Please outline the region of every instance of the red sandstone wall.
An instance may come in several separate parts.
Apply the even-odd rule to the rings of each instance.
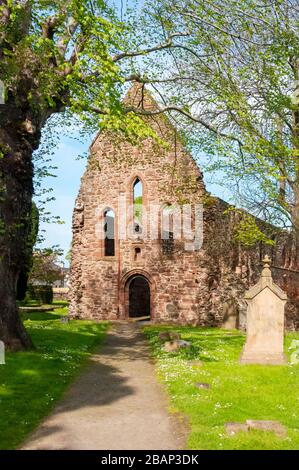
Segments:
[[[180,188],[188,186],[184,193],[184,200],[192,202],[199,202],[205,192],[201,174],[193,160],[184,153],[181,146],[177,145],[176,149],[158,151],[151,141],[145,142],[141,149],[134,148],[125,142],[116,148],[107,138],[103,137],[98,139],[94,145],[87,169],[82,181],[81,188],[76,205],[73,222],[74,229],[72,267],[72,296],[71,311],[72,315],[99,318],[118,318],[125,317],[126,313],[124,306],[124,277],[130,272],[144,272],[151,281],[154,294],[152,310],[157,321],[175,320],[185,322],[196,322],[199,317],[198,313],[200,305],[204,304],[204,296],[197,291],[200,283],[203,287],[206,274],[205,269],[200,267],[199,262],[203,257],[203,253],[186,252],[175,246],[176,253],[172,256],[162,255],[161,241],[116,240],[116,256],[111,258],[103,256],[103,243],[97,239],[97,225],[101,227],[101,217],[104,207],[111,207],[116,213],[116,224],[119,224],[118,203],[119,193],[123,194],[126,200],[129,218],[129,210],[132,199],[132,187],[136,176],[141,179],[143,186],[143,207],[175,203],[182,197]],[[134,260],[134,249],[137,245],[142,249],[138,260]]]
[[[218,199],[209,198],[205,190],[202,174],[191,157],[184,150],[177,138],[175,131],[163,117],[150,122],[155,131],[169,142],[169,147],[162,149],[149,139],[139,147],[135,147],[124,141],[115,141],[115,135],[100,135],[93,144],[86,171],[83,177],[73,216],[73,241],[71,274],[70,315],[85,318],[112,319],[125,318],[128,312],[128,299],[127,284],[132,274],[141,273],[149,280],[151,290],[151,310],[154,321],[173,322],[206,325],[216,325],[221,323],[225,309],[234,300],[235,309],[244,315],[245,304],[242,300],[245,289],[254,283],[260,270],[260,261],[266,250],[262,247],[246,250],[240,248],[233,240],[233,236],[236,219],[234,214],[224,215],[227,204]],[[98,231],[102,229],[104,208],[110,207],[115,211],[117,231],[121,216],[118,206],[119,194],[123,195],[128,209],[132,200],[132,187],[136,176],[143,182],[143,206],[148,207],[155,204],[176,203],[204,203],[204,245],[198,252],[184,251],[182,243],[176,242],[172,256],[163,254],[161,241],[146,241],[133,238],[126,240],[116,239],[116,252],[114,257],[104,257],[103,241],[98,238]],[[279,238],[277,246],[270,254],[276,266],[285,268],[291,257],[289,240]],[[298,297],[297,276],[287,271],[282,275],[275,271],[275,279],[293,297]],[[292,328],[296,325],[298,311],[293,303],[288,311],[288,326]],[[136,245],[142,250],[138,259],[133,258]],[[161,222],[158,218],[156,222],[159,228]]]

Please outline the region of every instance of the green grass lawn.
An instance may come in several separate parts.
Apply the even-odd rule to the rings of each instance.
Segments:
[[[100,344],[104,337],[108,327],[108,322],[79,321],[73,320],[68,323],[61,322],[61,318],[66,314],[67,308],[62,308],[48,313],[32,313],[24,315],[25,324],[33,340],[36,350],[27,352],[7,353],[5,365],[0,365],[0,449],[13,449],[19,446],[27,435],[38,425],[42,418],[50,412],[56,400],[61,397],[68,385],[80,370],[95,347]]]
[[[273,366],[240,365],[238,361],[245,339],[244,334],[238,331],[183,327],[153,327],[144,328],[156,358],[159,377],[166,386],[171,398],[171,411],[179,412],[188,417],[190,429],[187,447],[191,449],[299,449],[299,365]],[[237,433],[233,436],[227,436],[224,427],[226,422],[243,422],[247,419],[278,420],[288,428],[287,438],[279,438],[270,432],[251,430],[247,433]],[[168,329],[180,332],[183,339],[193,342],[190,350],[181,350],[177,353],[166,353],[161,351],[161,342],[158,338],[158,333]],[[292,339],[299,339],[299,333],[291,333],[286,336],[285,346],[287,354]],[[211,389],[200,389],[195,386],[198,382],[210,384]],[[192,361],[201,360],[202,366],[192,365]]]

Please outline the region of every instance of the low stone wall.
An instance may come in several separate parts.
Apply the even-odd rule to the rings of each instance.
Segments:
[[[56,300],[68,300],[69,298],[69,288],[53,288],[53,299]]]

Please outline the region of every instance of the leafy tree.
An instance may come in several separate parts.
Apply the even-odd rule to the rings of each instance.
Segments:
[[[31,216],[34,168],[32,162],[32,153],[39,147],[42,129],[54,114],[67,111],[65,118],[75,115],[84,121],[91,131],[103,127],[116,129],[133,139],[143,138],[154,133],[133,113],[134,109],[125,106],[121,101],[123,85],[135,79],[133,59],[158,51],[163,51],[172,47],[174,37],[179,37],[181,33],[177,31],[157,44],[150,38],[146,48],[136,42],[131,24],[119,21],[105,0],[0,0],[0,79],[5,85],[5,103],[0,106],[0,317],[0,339],[4,341],[7,348],[30,347],[32,342],[19,318],[16,305],[16,285],[21,271],[26,268],[26,245],[31,229]]]
[[[57,280],[62,279],[63,275],[61,268],[59,266],[59,256],[61,255],[61,251],[56,249],[50,248],[46,248],[42,249],[34,250],[33,257],[32,267],[30,272],[29,281],[31,284],[46,285],[51,285]]]
[[[141,222],[142,218],[142,196],[136,196],[134,200],[134,216],[135,220]]]
[[[65,256],[66,261],[69,263],[71,263],[72,251],[71,247],[70,247]]]
[[[188,137],[190,144],[211,156],[210,169],[224,175],[224,181],[230,189],[235,189],[235,198],[253,213],[269,221],[293,229],[296,248],[296,261],[299,265],[299,47],[298,32],[299,0],[245,0],[241,2],[237,0],[160,0],[152,3],[144,19],[146,27],[157,37],[171,34],[179,27],[184,34],[177,39],[176,48],[172,48],[168,56],[167,67],[161,67],[158,62],[147,66],[148,73],[140,64],[140,83],[153,83],[161,98],[160,112],[170,111]]]
[[[36,243],[38,235],[39,225],[39,213],[37,207],[35,203],[33,203],[31,213],[31,230],[27,241],[26,248],[26,257],[24,260],[23,266],[19,273],[17,284],[17,300],[24,300],[26,294],[29,276],[33,263],[33,248]]]
[[[237,220],[234,226],[234,230],[233,239],[238,242],[239,242],[242,247],[246,248],[250,248],[258,244],[262,243],[265,245],[273,246],[275,243],[272,238],[278,230],[278,229],[259,220],[259,221],[254,217],[250,214],[243,210],[237,209],[232,206],[223,213],[227,214],[232,213],[236,216]],[[262,231],[261,225],[265,225]]]

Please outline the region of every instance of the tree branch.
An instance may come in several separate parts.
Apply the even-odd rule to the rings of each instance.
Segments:
[[[200,17],[196,15],[185,10],[181,13],[181,14],[188,17],[192,19],[196,22],[205,24],[219,32],[226,35],[227,36],[246,42],[256,45],[261,46],[268,46],[272,44],[270,43],[258,43],[248,38],[244,37],[239,34],[236,34],[231,31],[229,31],[220,27],[220,26],[207,21],[206,17]]]
[[[46,39],[53,39],[53,36],[56,28],[59,24],[61,21],[61,16],[59,15],[55,16],[52,16],[47,18],[45,22],[41,25],[42,33],[42,37]]]
[[[156,116],[165,113],[173,111],[182,115],[186,117],[192,121],[198,123],[211,132],[218,136],[234,141],[238,143],[239,147],[243,147],[243,142],[237,137],[231,134],[227,134],[219,130],[199,117],[193,115],[181,108],[177,106],[172,105],[168,105],[158,109],[150,110],[139,107],[134,107],[130,106],[124,108],[124,112],[127,113],[133,112],[138,115],[147,116]],[[98,108],[92,107],[88,110],[98,114],[107,115],[109,112]]]
[[[78,21],[77,21],[72,17],[71,17],[67,20],[66,29],[66,33],[60,37],[57,43],[57,48],[61,56],[64,57],[70,40],[71,40],[72,36],[76,31],[79,25]]]
[[[117,62],[122,59],[125,58],[135,57],[148,54],[152,52],[161,51],[159,50],[167,49],[173,46],[173,42],[172,40],[176,37],[184,37],[189,36],[190,32],[177,32],[179,33],[174,33],[170,35],[166,41],[155,46],[148,48],[135,51],[130,51],[117,54],[112,57],[113,62]]]

